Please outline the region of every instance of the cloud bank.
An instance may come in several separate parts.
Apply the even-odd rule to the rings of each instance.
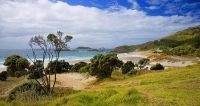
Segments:
[[[101,9],[94,7],[88,7],[79,5],[73,6],[61,1],[37,0],[0,0],[0,43],[1,41],[0,47],[1,49],[8,48],[28,48],[28,42],[30,38],[36,35],[41,35],[45,36],[51,33],[56,33],[57,31],[61,31],[68,35],[74,36],[69,45],[72,48],[79,46],[101,47],[112,48],[121,45],[129,45],[141,43],[145,42],[149,40],[153,40],[176,32],[183,29],[191,26],[195,26],[200,24],[198,17],[193,17],[189,15],[181,16],[177,15],[167,16],[153,16],[147,15],[147,12],[139,9],[140,7],[135,0],[128,0],[128,2],[132,3],[133,7],[132,9],[117,5],[111,6],[105,9]],[[157,4],[156,0],[153,1],[152,4]],[[153,5],[150,9],[157,9]],[[172,6],[169,8],[173,8]]]

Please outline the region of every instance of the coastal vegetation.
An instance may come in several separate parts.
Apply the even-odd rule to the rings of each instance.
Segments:
[[[21,101],[17,99],[11,102],[1,101],[5,99],[1,98],[0,103],[1,106],[13,105],[18,106],[23,105],[36,106],[34,105],[40,106],[44,105],[48,106],[63,105],[71,106],[84,105],[89,105],[93,106],[102,105],[116,106],[127,105],[180,105],[184,106],[189,105],[196,105],[194,106],[200,105],[199,99],[200,97],[199,81],[200,77],[199,69],[200,67],[200,63],[195,65],[189,66],[181,68],[174,68],[161,71],[150,71],[145,73],[141,73],[136,76],[131,76],[125,75],[118,71],[117,70],[113,71],[111,78],[107,78],[100,81],[94,81],[89,84],[92,88],[87,88],[86,90],[80,91],[73,90],[69,88],[55,88],[55,93],[50,97],[45,96],[44,98],[40,97],[37,101],[33,101],[29,100],[25,101],[21,100]],[[9,83],[11,82],[6,82]]]
[[[16,76],[14,77],[19,77],[23,75],[26,75],[27,73],[28,72],[24,69],[29,68],[30,63],[29,62],[27,59],[15,54],[13,55],[12,55],[6,58],[4,64],[6,67],[7,65],[7,72],[9,76],[13,77]]]
[[[12,55],[7,58],[4,64],[9,67],[7,70],[0,73],[0,87],[1,93],[4,92],[5,94],[9,92],[9,94],[7,95],[0,96],[0,105],[3,106],[11,105],[16,106],[24,105],[35,106],[41,106],[45,105],[50,106],[58,106],[62,105],[75,106],[100,106],[104,105],[113,106],[140,105],[144,106],[153,105],[200,105],[200,71],[199,73],[200,63],[193,65],[189,65],[185,67],[177,68],[175,67],[166,69],[162,64],[158,63],[154,65],[147,71],[148,67],[145,67],[150,63],[150,58],[142,58],[136,63],[129,61],[124,62],[118,58],[116,53],[99,54],[90,59],[89,63],[81,61],[71,65],[63,60],[59,60],[60,52],[68,48],[67,44],[72,38],[72,36],[65,36],[63,40],[63,33],[59,31],[55,34],[49,34],[46,39],[39,35],[32,38],[29,43],[33,54],[33,60],[28,55],[28,58],[32,61],[32,65],[23,57],[16,55]],[[157,41],[145,43],[145,44],[130,47],[128,46],[121,46],[122,51],[141,50],[147,50],[151,48],[162,50],[163,54],[180,56],[185,55],[192,55],[198,56],[199,42],[198,27],[190,28],[186,31],[192,32],[190,37],[183,37],[178,36],[184,32],[178,32],[176,37],[170,36]],[[58,73],[60,76],[64,74],[75,73],[81,73],[78,75],[95,76],[97,80],[92,80],[88,83],[84,83],[84,89],[78,90],[65,86],[59,86],[63,83],[58,81]],[[35,46],[43,50],[43,56],[42,60],[38,60],[36,55]],[[19,78],[8,77],[8,71],[14,76]],[[44,62],[46,58],[50,62],[45,66]],[[152,55],[155,60],[156,56]],[[179,40],[171,40],[176,38]],[[28,68],[28,72],[24,70]],[[157,55],[162,57],[164,55]],[[66,79],[62,80],[67,82]],[[55,53],[55,59],[53,59]],[[13,87],[12,84],[16,84]],[[22,73],[26,72],[26,74]]]

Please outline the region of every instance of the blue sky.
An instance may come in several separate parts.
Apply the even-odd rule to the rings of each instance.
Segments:
[[[146,42],[150,40],[155,40],[174,33],[189,27],[200,25],[200,0],[0,0],[0,49],[7,49],[28,48],[28,42],[30,38],[36,35],[40,35],[45,36],[51,33],[56,33],[57,31],[61,31],[68,35],[74,36],[74,39],[69,43],[69,47],[74,48],[78,46],[87,46],[95,48],[105,47],[108,48],[113,48],[117,46],[138,44]]]
[[[95,7],[101,9],[105,9],[110,7],[111,6],[122,6],[128,9],[136,9],[141,11],[145,11],[148,15],[155,16],[159,15],[164,16],[177,15],[181,15],[186,16],[189,14],[193,16],[199,16],[200,14],[200,8],[198,8],[200,5],[200,0],[63,0],[61,1],[66,2],[70,5],[79,5],[91,7]]]

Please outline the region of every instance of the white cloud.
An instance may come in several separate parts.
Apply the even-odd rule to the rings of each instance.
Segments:
[[[148,16],[145,12],[140,10],[128,9],[122,6],[118,5],[118,10],[113,12],[111,7],[103,10],[93,7],[86,7],[78,5],[76,6],[71,6],[65,2],[57,1],[52,2],[47,0],[24,0],[6,1],[0,0],[0,43],[1,41],[0,48],[28,48],[28,42],[31,36],[40,35],[44,36],[50,33],[56,33],[56,31],[61,31],[68,35],[72,35],[74,38],[69,44],[70,47],[84,46],[97,47],[105,47],[109,48],[114,47],[121,45],[129,45],[133,44],[138,43],[137,38],[160,38],[164,36],[168,35],[188,27],[200,24],[200,22],[192,23],[197,18],[186,16],[188,17],[173,15],[175,16]],[[132,0],[132,2],[138,3],[137,2]]]
[[[159,9],[159,7],[157,6],[149,6],[151,7],[146,7],[147,9],[154,10]]]
[[[136,0],[128,0],[128,2],[132,3],[132,9],[139,9],[140,7]]]
[[[168,1],[169,0],[146,0],[147,3],[157,5],[162,5]]]

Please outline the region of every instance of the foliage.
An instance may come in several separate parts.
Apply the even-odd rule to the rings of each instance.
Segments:
[[[32,59],[28,56],[29,58],[34,64],[36,68],[33,68],[32,75],[40,75],[36,77],[31,77],[36,79],[34,80],[42,87],[44,91],[48,97],[52,93],[55,86],[56,80],[57,75],[56,77],[57,72],[63,71],[69,65],[63,61],[64,62],[59,63],[60,52],[64,50],[68,49],[67,43],[70,42],[73,37],[68,35],[67,35],[63,37],[63,32],[59,31],[58,30],[56,35],[51,33],[47,37],[47,39],[46,39],[39,35],[39,36],[32,37],[29,42],[29,46],[31,47],[34,59]],[[37,57],[35,52],[34,46],[38,46],[43,51],[43,55],[41,63],[39,67],[36,65]],[[48,59],[50,64],[46,71],[44,67],[44,62],[47,57]],[[50,76],[50,72],[52,72],[54,73],[53,84],[51,84]],[[39,77],[42,81],[42,84],[37,78]],[[40,73],[43,73],[44,77],[41,77]],[[55,59],[54,63],[53,61],[53,56]],[[35,74],[35,72],[38,73],[38,74]],[[61,70],[58,69],[62,68],[61,69]],[[52,87],[50,86],[53,85]]]
[[[93,86],[95,87],[88,90],[78,91],[70,90],[67,88],[59,89],[61,88],[54,88],[56,93],[52,94],[57,96],[49,99],[45,99],[41,98],[36,102],[30,102],[14,100],[15,101],[9,102],[3,101],[1,98],[0,103],[1,106],[22,106],[20,105],[29,106],[58,106],[62,105],[71,106],[132,106],[130,105],[139,106],[172,106],[177,105],[186,106],[200,106],[200,91],[199,87],[200,71],[199,73],[200,64],[196,64],[185,67],[177,68],[173,68],[161,71],[150,71],[146,73],[141,73],[140,75],[133,77],[127,77],[117,70],[112,73],[112,78],[106,78],[100,81],[92,83],[87,86]],[[2,83],[8,83],[7,81]],[[114,73],[117,72],[117,74]]]
[[[133,69],[126,74],[129,76],[136,75],[138,71],[134,69]]]
[[[57,73],[61,73],[66,72],[70,70],[70,66],[68,62],[65,62],[65,60],[61,60],[59,61],[56,60],[49,62],[46,69],[48,70],[45,70],[49,72],[46,72],[51,74],[55,73],[54,71],[55,69]]]
[[[95,75],[99,78],[106,78],[111,77],[112,71],[117,67],[121,67],[123,62],[122,62],[118,59],[117,54],[111,53],[105,55],[101,54],[95,56],[91,59],[91,63],[90,66],[89,71],[91,75]]]
[[[124,64],[123,64],[122,68],[121,66],[122,74],[126,74],[133,69],[135,68],[133,67],[135,67],[133,62],[132,61],[128,61]]]
[[[164,48],[162,52],[165,54],[170,55],[175,55],[179,56],[188,55],[194,53],[196,51],[195,48],[191,47],[193,46],[188,45],[184,45],[182,46],[178,46],[172,49],[168,48]]]
[[[41,60],[37,60],[33,65],[31,65],[29,69],[30,73],[28,77],[28,79],[36,79],[40,78],[44,76],[43,71],[42,61]]]
[[[151,61],[147,58],[141,58],[143,59],[139,60],[138,64],[139,66],[140,72],[142,68],[144,68],[148,63],[149,65],[149,61]]]
[[[85,66],[80,68],[79,73],[84,73],[89,72],[90,67],[90,63]]]
[[[20,71],[16,71],[15,73],[15,77],[19,78],[19,77],[23,76],[22,75]]]
[[[79,70],[83,67],[87,65],[87,63],[85,62],[81,62],[74,64],[72,68],[71,67],[71,71],[75,72],[79,72]]]
[[[164,70],[164,66],[159,63],[158,63],[155,65],[151,66],[150,70]]]
[[[0,74],[0,80],[2,81],[6,81],[6,80],[8,76],[8,75],[7,71],[2,71]]]
[[[18,94],[20,94],[29,90],[32,90],[33,89],[35,93],[35,94],[40,92],[41,90],[40,86],[36,83],[28,82],[29,83],[24,83],[18,86],[17,86],[10,91],[7,99],[9,101],[15,100],[17,98]],[[26,99],[28,99],[27,97]]]
[[[4,64],[6,67],[7,65],[7,69],[8,75],[14,77],[16,72],[19,71],[17,72],[21,73],[21,75],[23,75],[27,74],[25,68],[28,68],[30,63],[29,63],[27,59],[22,57],[18,55],[14,55],[16,54],[12,55],[6,58]]]

